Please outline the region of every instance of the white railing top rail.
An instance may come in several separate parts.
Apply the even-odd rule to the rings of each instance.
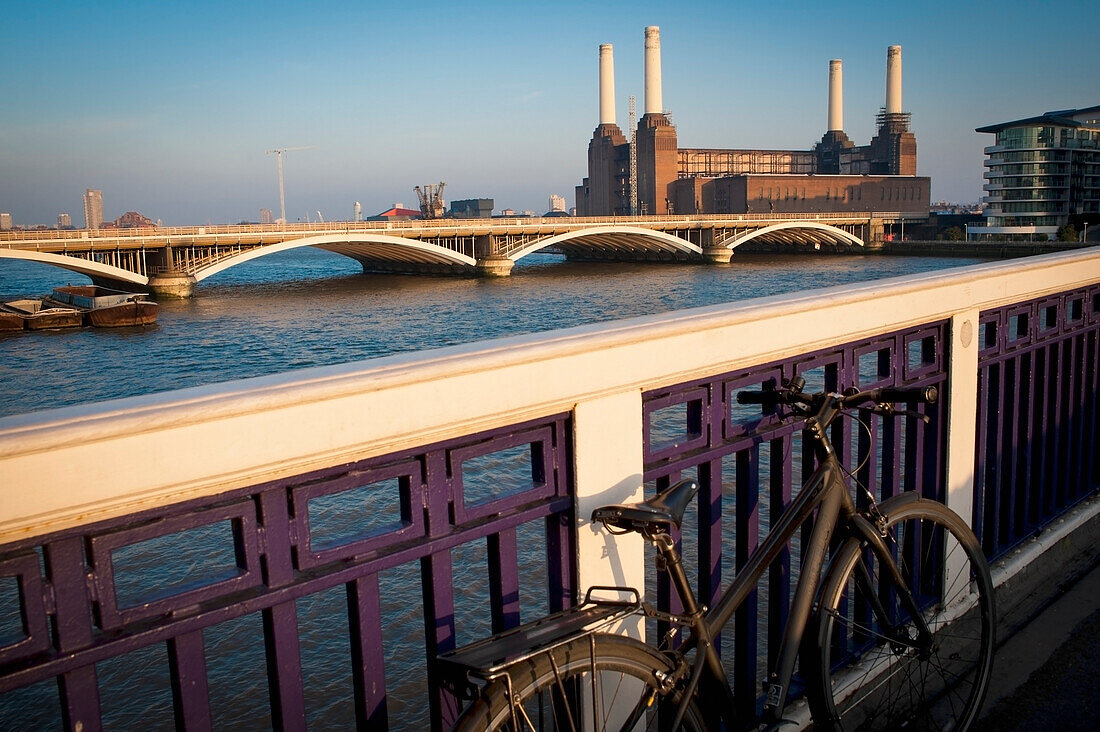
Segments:
[[[1084,250],[824,289],[502,339],[4,418],[0,420],[0,543],[269,480],[577,408],[582,403],[723,372],[959,314],[976,319],[977,311],[1100,282],[1100,248]]]

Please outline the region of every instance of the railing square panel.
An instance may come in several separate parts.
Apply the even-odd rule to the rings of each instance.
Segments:
[[[892,383],[895,373],[894,345],[892,341],[885,343],[878,341],[874,343],[855,348],[853,352],[859,388],[865,389]]]
[[[426,535],[423,511],[416,510],[423,487],[423,467],[419,461],[405,461],[394,464],[367,469],[355,469],[290,488],[294,514],[293,522],[298,539],[297,566],[304,569],[339,560],[351,558]]]
[[[50,647],[50,641],[39,559],[36,553],[24,553],[3,559],[0,563],[0,609],[0,655],[0,664],[40,652]]]
[[[692,388],[674,392],[645,402],[643,409],[644,450],[653,459],[659,459],[685,451],[695,450],[706,446],[708,441],[706,418],[709,401],[707,388]]]
[[[1061,315],[1063,307],[1063,297],[1055,297],[1040,301],[1036,305],[1037,320],[1035,336],[1038,341],[1055,337],[1063,333],[1063,319]]]
[[[556,486],[548,477],[553,475],[554,434],[550,427],[546,426],[505,435],[484,442],[448,450],[449,469],[454,488],[454,520],[456,525],[462,525],[468,521],[497,514],[505,510],[555,496]]]
[[[1086,315],[1086,306],[1087,294],[1083,292],[1070,293],[1066,296],[1065,321],[1066,326],[1082,323]]]
[[[920,379],[931,374],[942,372],[944,351],[941,341],[942,335],[940,329],[923,329],[914,333],[906,334],[903,339],[904,358],[903,365],[903,378],[908,382]]]
[[[806,392],[824,391],[834,391],[839,388],[840,376],[845,365],[843,352],[838,351],[829,351],[821,353],[812,354],[794,359],[792,366],[793,375],[798,375],[806,381],[805,388]]]
[[[1000,338],[1003,332],[1003,320],[1001,311],[993,312],[983,312],[980,317],[978,330],[979,340],[979,356],[982,357],[999,352]]]
[[[769,412],[762,412],[760,405],[742,405],[737,402],[737,392],[744,390],[761,390],[780,386],[784,377],[781,368],[766,368],[732,378],[723,380],[721,393],[722,405],[726,407],[723,411],[723,423],[722,436],[725,441],[731,441],[768,430],[778,422],[777,417],[773,410]]]
[[[1033,326],[1035,319],[1034,313],[1035,309],[1034,302],[1010,308],[1006,310],[1004,324],[1004,346],[1007,352],[1029,346],[1034,338]]]
[[[89,544],[98,602],[101,628],[110,630],[141,619],[196,609],[199,603],[261,584],[255,505],[250,501],[240,501],[183,516],[176,516],[129,529],[120,530],[91,537]],[[195,574],[195,567],[205,565],[209,573],[205,576]],[[209,557],[211,549],[221,556]]]

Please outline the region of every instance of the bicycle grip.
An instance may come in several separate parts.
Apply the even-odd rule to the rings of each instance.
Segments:
[[[878,402],[883,403],[912,402],[934,404],[938,399],[938,389],[934,386],[927,387],[885,387],[880,390]]]
[[[737,402],[741,404],[757,404],[773,406],[777,404],[779,397],[777,391],[739,391],[737,394]]]

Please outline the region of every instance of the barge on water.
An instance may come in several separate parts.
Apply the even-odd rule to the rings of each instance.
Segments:
[[[65,307],[72,307],[83,313],[84,324],[94,327],[118,327],[151,325],[157,320],[158,304],[150,300],[147,293],[135,293],[116,290],[94,285],[70,286],[54,288],[53,292],[47,300]]]
[[[80,327],[84,320],[84,314],[78,309],[66,306],[60,306],[47,300],[37,299],[20,299],[0,305],[0,330],[48,330]]]

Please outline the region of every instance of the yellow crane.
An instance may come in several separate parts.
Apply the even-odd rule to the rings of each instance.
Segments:
[[[285,202],[283,167],[283,153],[290,151],[294,151],[314,149],[316,145],[291,147],[266,150],[266,154],[276,154],[277,158],[277,174],[279,191],[280,209],[280,218],[282,223],[286,223]]]

